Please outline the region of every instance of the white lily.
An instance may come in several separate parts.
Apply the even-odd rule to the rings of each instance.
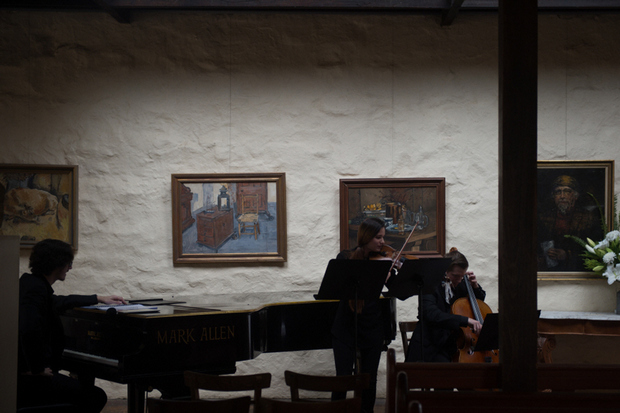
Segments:
[[[616,281],[616,276],[613,270],[614,268],[614,266],[613,265],[609,265],[606,270],[602,275],[605,277],[607,277],[607,280],[609,285],[613,284],[614,281]]]
[[[618,255],[614,252],[613,251],[606,253],[602,258],[604,263],[609,265],[613,264],[614,261],[617,256]]]
[[[608,242],[611,242],[619,238],[620,238],[620,231],[616,230],[614,230],[607,233],[606,237],[605,237]]]
[[[605,239],[595,246],[594,249],[605,249],[609,247],[609,241],[608,241]]]

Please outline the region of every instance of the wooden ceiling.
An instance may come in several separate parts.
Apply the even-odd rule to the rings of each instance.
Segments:
[[[101,11],[109,14],[120,22],[130,23],[132,12],[147,10],[171,11],[175,10],[232,11],[286,11],[309,12],[344,12],[367,13],[378,12],[387,13],[441,13],[443,26],[451,24],[459,12],[470,12],[475,11],[498,12],[498,0],[0,0],[0,9],[13,9],[17,10],[34,9],[49,11]],[[538,12],[620,12],[620,0],[538,0]]]

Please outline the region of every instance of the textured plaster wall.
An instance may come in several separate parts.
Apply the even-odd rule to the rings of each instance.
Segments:
[[[339,252],[339,178],[446,177],[446,247],[456,246],[465,253],[488,293],[488,305],[497,310],[498,84],[497,17],[493,14],[461,14],[452,26],[441,27],[438,15],[394,15],[207,13],[180,12],[135,14],[131,25],[120,24],[104,13],[49,13],[1,11],[0,22],[0,163],[79,164],[79,251],[67,281],[53,285],[57,293],[117,293],[130,297],[318,289],[327,261]],[[539,160],[619,159],[620,101],[620,48],[618,15],[548,15],[540,15],[539,130]],[[285,171],[287,187],[288,262],[280,266],[224,265],[173,267],[170,175],[176,173],[248,173]],[[539,308],[546,310],[612,311],[617,288],[603,281],[539,283]],[[260,355],[257,359],[237,364],[239,372],[271,371],[275,377],[266,397],[287,397],[282,373],[286,369],[322,374],[334,373],[330,350]],[[417,299],[397,303],[399,320],[416,318]],[[558,354],[561,360],[591,359],[575,355],[578,343],[568,341]],[[102,382],[111,397],[124,397],[124,386]],[[379,397],[384,396],[384,362],[379,372]],[[28,250],[22,250],[21,271],[27,271]],[[618,341],[603,341],[601,345],[616,348]],[[401,355],[400,339],[392,343]]]

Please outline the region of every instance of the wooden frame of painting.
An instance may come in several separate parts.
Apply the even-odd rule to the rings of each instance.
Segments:
[[[601,217],[602,212],[608,228],[612,227],[614,200],[614,160],[588,161],[584,160],[554,161],[540,160],[537,164],[537,226],[538,230],[536,246],[538,271],[537,275],[539,280],[565,280],[606,279],[586,270],[583,266],[583,248],[572,239],[565,237],[566,233],[583,239],[589,238],[596,242],[602,241],[603,233]]]
[[[400,251],[409,235],[412,235],[403,250],[404,254],[422,257],[443,257],[445,253],[445,178],[396,178],[394,179],[340,179],[340,242],[341,250],[350,249],[356,246],[357,231],[362,221],[369,217],[377,217],[386,221],[386,244]],[[417,228],[412,231],[417,222]]]
[[[70,244],[73,249],[77,249],[78,243],[78,165],[38,165],[0,164],[0,211],[2,215],[0,219],[0,235],[16,235],[20,237],[20,248],[30,248],[39,241],[50,238],[64,241]]]
[[[244,263],[284,263],[287,257],[286,203],[285,173],[250,173],[246,174],[172,174],[172,183],[173,264]]]

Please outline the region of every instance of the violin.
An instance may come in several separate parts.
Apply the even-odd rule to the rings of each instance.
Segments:
[[[468,363],[499,362],[499,350],[485,351],[474,351],[478,338],[478,334],[474,333],[468,325],[467,327],[461,327],[461,334],[457,341],[458,352],[455,356],[454,362]],[[451,310],[453,314],[457,314],[474,319],[482,324],[486,315],[492,312],[489,306],[483,301],[475,297],[473,289],[467,275],[465,275],[463,281],[467,287],[468,297],[458,298],[452,305]]]
[[[401,261],[404,259],[418,259],[418,257],[413,255],[409,255],[405,254],[405,255],[397,253],[396,249],[386,244],[382,246],[381,252],[377,253],[369,258],[371,260],[393,260],[400,259]]]

